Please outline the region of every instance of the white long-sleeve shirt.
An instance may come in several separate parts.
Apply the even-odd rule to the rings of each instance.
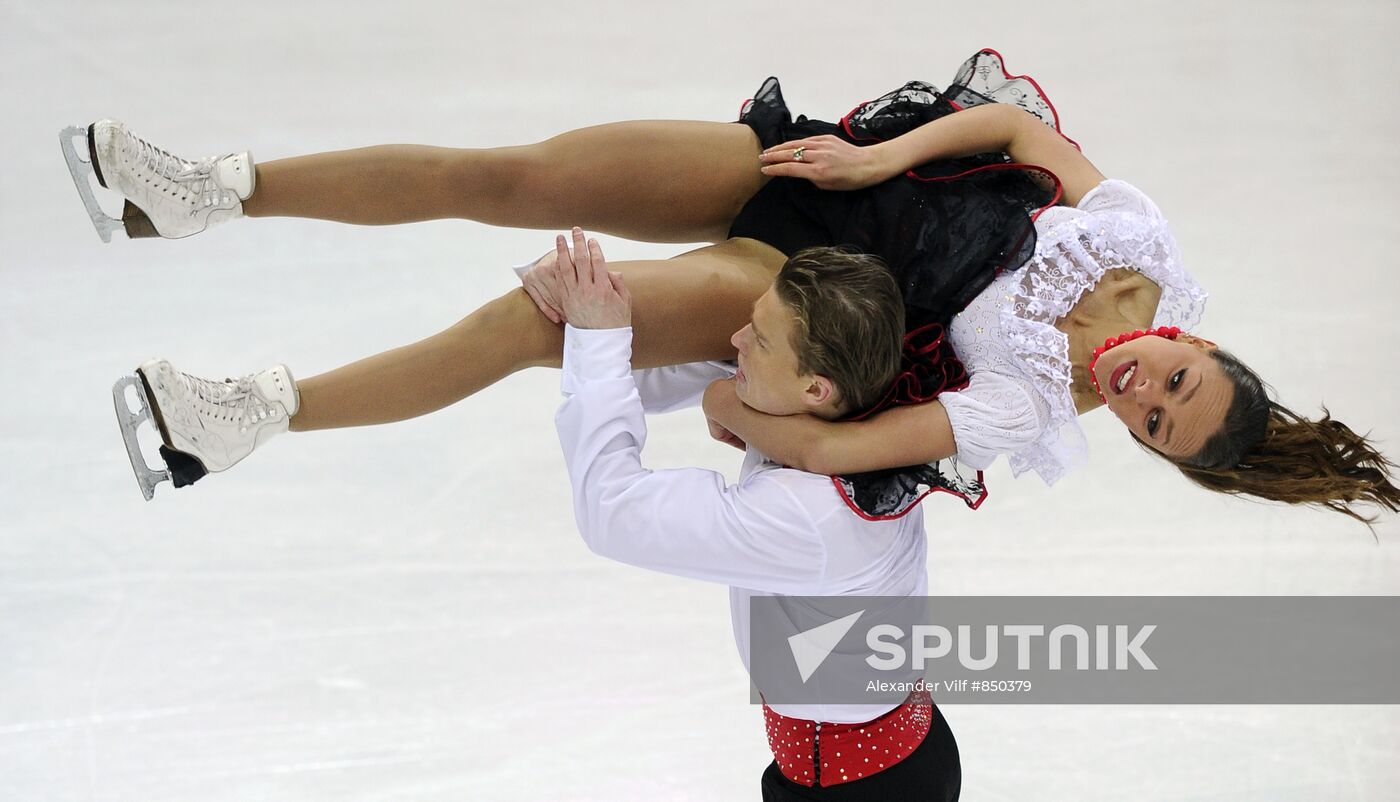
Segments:
[[[632,372],[630,366],[632,332],[630,328],[587,330],[567,326],[561,388],[565,399],[555,418],[572,486],[576,519],[583,539],[594,553],[635,566],[729,585],[732,624],[741,660],[749,668],[749,600],[756,595],[922,595],[927,593],[926,542],[921,508],[895,520],[868,521],[855,514],[841,499],[829,477],[781,467],[751,447],[746,453],[738,484],[731,485],[717,472],[696,468],[647,470],[639,457],[646,438],[645,413],[698,403],[708,382],[733,372],[722,363],[702,363]],[[774,705],[774,710],[788,716],[828,722],[864,722],[886,713],[893,705]]]

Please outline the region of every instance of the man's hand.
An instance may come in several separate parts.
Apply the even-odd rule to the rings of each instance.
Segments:
[[[556,299],[559,293],[558,288],[559,272],[556,268],[557,264],[557,253],[549,252],[520,276],[523,287],[541,311],[552,323],[560,324],[564,322],[563,312]]]
[[[556,238],[556,258],[554,268],[558,274],[554,284],[558,289],[557,299],[566,322],[577,328],[594,329],[619,328],[631,325],[631,296],[624,284],[620,273],[607,270],[600,244],[594,239],[585,240],[583,231],[576,226],[572,232],[574,248],[571,255],[563,234]]]

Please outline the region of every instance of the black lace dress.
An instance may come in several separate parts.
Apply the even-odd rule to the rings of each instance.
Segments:
[[[968,375],[947,341],[945,325],[1003,271],[1019,269],[1032,255],[1036,245],[1035,218],[1060,198],[1059,180],[1042,168],[1014,163],[1006,153],[992,152],[927,163],[880,184],[855,191],[822,191],[805,179],[774,177],[746,204],[732,223],[729,236],[758,239],[789,255],[806,247],[846,245],[882,257],[898,280],[905,298],[907,325],[904,371],[881,402],[854,419],[897,405],[923,402],[966,386]],[[965,61],[945,91],[917,80],[857,107],[837,123],[791,116],[776,78],[769,78],[743,107],[738,122],[751,126],[765,148],[795,139],[828,134],[861,146],[891,139],[938,118],[977,105],[996,102],[1015,104],[1059,131],[1055,110],[1033,79],[1007,74],[1000,53],[986,48]],[[857,513],[875,519],[899,517],[931,491],[953,492],[975,509],[987,495],[980,470],[971,478],[951,459],[929,464],[832,478],[838,490]]]

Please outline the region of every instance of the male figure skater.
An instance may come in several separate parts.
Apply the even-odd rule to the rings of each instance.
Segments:
[[[784,468],[747,448],[739,483],[728,487],[721,474],[702,469],[646,470],[639,459],[646,433],[644,411],[698,403],[708,383],[731,372],[721,362],[631,371],[630,296],[619,274],[608,272],[599,245],[574,228],[572,255],[563,236],[558,237],[555,281],[567,323],[562,378],[564,401],[555,417],[573,489],[576,518],[582,537],[594,553],[644,568],[729,584],[735,640],[747,669],[749,662],[749,600],[757,594],[911,596],[927,593],[926,547],[921,508],[889,520],[870,520],[856,514],[841,498],[829,477]],[[745,403],[769,414],[810,413],[833,419],[875,403],[899,371],[904,324],[903,301],[891,274],[876,258],[829,249],[813,249],[792,256],[754,307],[751,323],[733,335],[738,354],[737,393]],[[926,697],[896,705],[764,705],[774,761],[762,775],[763,800],[955,800],[961,787],[957,745],[943,718]]]

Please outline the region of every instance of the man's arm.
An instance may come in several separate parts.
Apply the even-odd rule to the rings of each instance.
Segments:
[[[646,369],[632,370],[645,412],[649,415],[670,412],[700,405],[705,389],[715,380],[734,376],[735,364],[718,361],[710,361],[654,367]]]
[[[642,467],[639,453],[647,437],[643,410],[630,369],[631,328],[585,329],[566,326],[563,385],[566,397],[555,418],[573,489],[575,515],[580,533],[591,550],[606,557],[653,570],[780,593],[810,592],[825,570],[825,550],[815,522],[794,490],[793,482],[804,479],[786,471],[773,470],[730,488],[721,473],[695,468],[652,471]]]
[[[721,474],[698,469],[648,471],[639,463],[646,432],[641,402],[630,366],[632,336],[629,294],[619,274],[608,273],[597,241],[584,242],[582,230],[574,228],[574,253],[571,257],[562,236],[557,239],[559,301],[566,319],[562,387],[566,399],[555,417],[573,489],[575,513],[580,532],[591,549],[604,556],[648,568],[779,593],[813,592],[825,569],[825,549],[816,524],[798,497],[816,478],[778,470],[767,471],[735,487],[727,487]]]

